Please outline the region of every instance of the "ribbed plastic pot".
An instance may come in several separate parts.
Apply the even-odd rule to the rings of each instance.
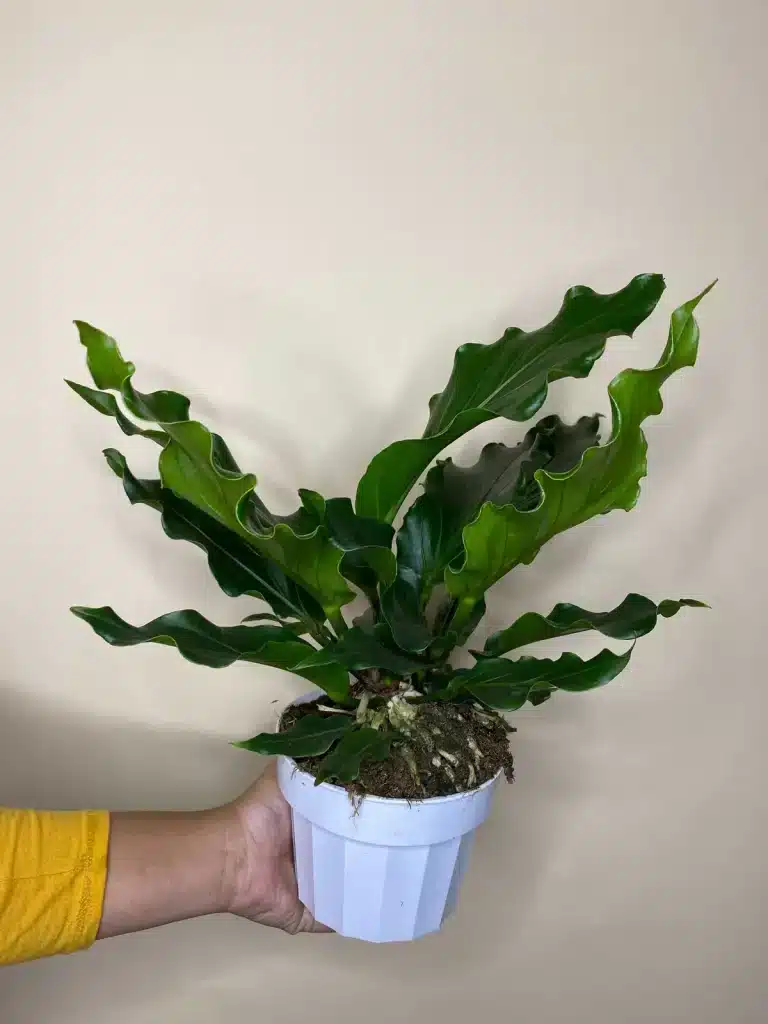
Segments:
[[[438,930],[454,908],[476,830],[488,815],[499,774],[473,791],[414,802],[368,795],[355,807],[345,789],[325,782],[316,787],[314,777],[302,771],[290,757],[278,757],[278,783],[292,809],[296,871],[300,898],[318,920],[341,935],[373,942],[409,941]],[[311,699],[317,694],[310,694],[299,702]]]

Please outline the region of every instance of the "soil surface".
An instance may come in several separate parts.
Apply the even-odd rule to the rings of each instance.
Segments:
[[[426,742],[406,741],[418,774],[418,782],[408,761],[395,744],[389,759],[382,762],[364,762],[359,779],[346,787],[353,796],[372,795],[413,800],[448,795],[477,788],[502,769],[509,782],[513,781],[513,757],[509,748],[509,736],[514,730],[503,718],[491,711],[480,711],[471,705],[436,702],[419,705],[418,734],[426,736]],[[306,714],[323,714],[313,702],[287,708],[281,720],[281,729],[287,729]],[[302,769],[313,776],[324,756],[296,759]],[[480,756],[471,749],[469,740],[474,740]]]

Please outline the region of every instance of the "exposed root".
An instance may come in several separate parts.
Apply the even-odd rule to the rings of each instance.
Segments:
[[[407,735],[411,734],[413,724],[418,714],[418,707],[409,704],[400,696],[394,696],[388,701],[386,706],[389,719],[393,727],[403,732]]]
[[[448,752],[442,749],[438,748],[438,754],[446,761],[448,761],[451,765],[455,766],[459,764],[459,758],[455,755]]]
[[[371,695],[368,691],[364,691],[361,697],[356,712],[356,720],[359,724],[363,724],[366,720],[368,706],[370,701]]]
[[[422,692],[406,684],[404,688],[401,691],[400,696],[405,699],[419,698],[423,696]]]
[[[360,812],[366,794],[364,789],[355,783],[351,783],[348,788],[348,794],[353,810],[353,818],[358,816]]]
[[[476,764],[478,767],[483,755],[473,735],[470,732],[467,736],[467,744],[472,754]]]
[[[407,688],[400,686],[399,691],[371,695],[362,701],[359,709],[360,725],[384,731],[394,740],[389,758],[383,761],[364,762],[359,779],[346,787],[357,810],[363,793],[417,800],[472,790],[490,780],[501,767],[511,780],[513,763],[508,741],[509,727],[503,718],[486,709],[476,708],[470,703],[451,706],[443,702],[413,701],[406,699]],[[357,709],[314,704],[288,709],[283,728],[315,710],[329,718],[332,713],[345,714],[355,721]],[[315,774],[322,761],[322,756],[300,759],[300,769]]]
[[[409,771],[416,785],[422,793],[427,793],[421,780],[414,752],[408,745],[405,744],[399,748],[399,752],[408,766]]]
[[[483,724],[488,728],[493,729],[498,725],[499,717],[491,714],[485,710],[481,704],[473,702],[474,716]]]
[[[451,782],[455,784],[456,777],[452,767],[444,762],[440,757],[437,756],[432,759],[432,765],[437,768],[441,769],[447,776]]]
[[[385,709],[380,709],[369,713],[368,721],[365,723],[370,727],[374,729],[380,729],[383,725],[387,717]]]

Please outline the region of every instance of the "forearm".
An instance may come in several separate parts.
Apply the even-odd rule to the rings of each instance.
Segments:
[[[102,938],[145,929],[193,917],[228,911],[232,904],[233,877],[242,841],[236,817],[227,806],[213,810],[198,812],[115,812],[111,815],[107,878],[103,911],[97,937]]]
[[[327,931],[299,901],[292,857],[291,812],[277,785],[274,766],[270,766],[261,778],[234,802],[210,811],[191,812],[38,811],[0,808],[0,965],[85,949],[97,939],[137,931],[198,916],[226,911],[288,932]]]

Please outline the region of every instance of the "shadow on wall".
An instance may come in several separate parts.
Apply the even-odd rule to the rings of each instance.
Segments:
[[[262,772],[265,759],[231,747],[225,738],[84,713],[48,696],[20,692],[7,681],[0,683],[0,804],[47,808],[108,807],[114,809],[196,808],[214,805],[232,798]]]
[[[584,750],[589,748],[591,717],[586,703],[564,699],[518,715],[513,740],[518,779],[513,786],[500,785],[490,821],[480,830],[456,915],[441,933],[412,944],[375,946],[334,938],[320,942],[290,939],[233,919],[217,918],[171,926],[146,936],[129,936],[103,944],[87,956],[98,958],[117,988],[149,985],[159,995],[183,980],[188,987],[190,968],[205,966],[199,980],[217,977],[284,950],[283,941],[293,942],[290,953],[296,960],[331,973],[338,968],[343,942],[343,965],[375,981],[382,969],[396,970],[404,986],[418,985],[420,972],[460,958],[468,970],[492,963],[498,951],[523,938],[540,889],[570,818],[570,810],[584,791]],[[231,748],[224,739],[86,715],[37,696],[19,693],[7,682],[0,686],[0,802],[7,805],[44,807],[189,808],[214,805],[237,795],[261,770],[264,760]],[[86,969],[79,957],[14,968],[13,972],[52,971],[66,987],[70,984],[65,962]]]

